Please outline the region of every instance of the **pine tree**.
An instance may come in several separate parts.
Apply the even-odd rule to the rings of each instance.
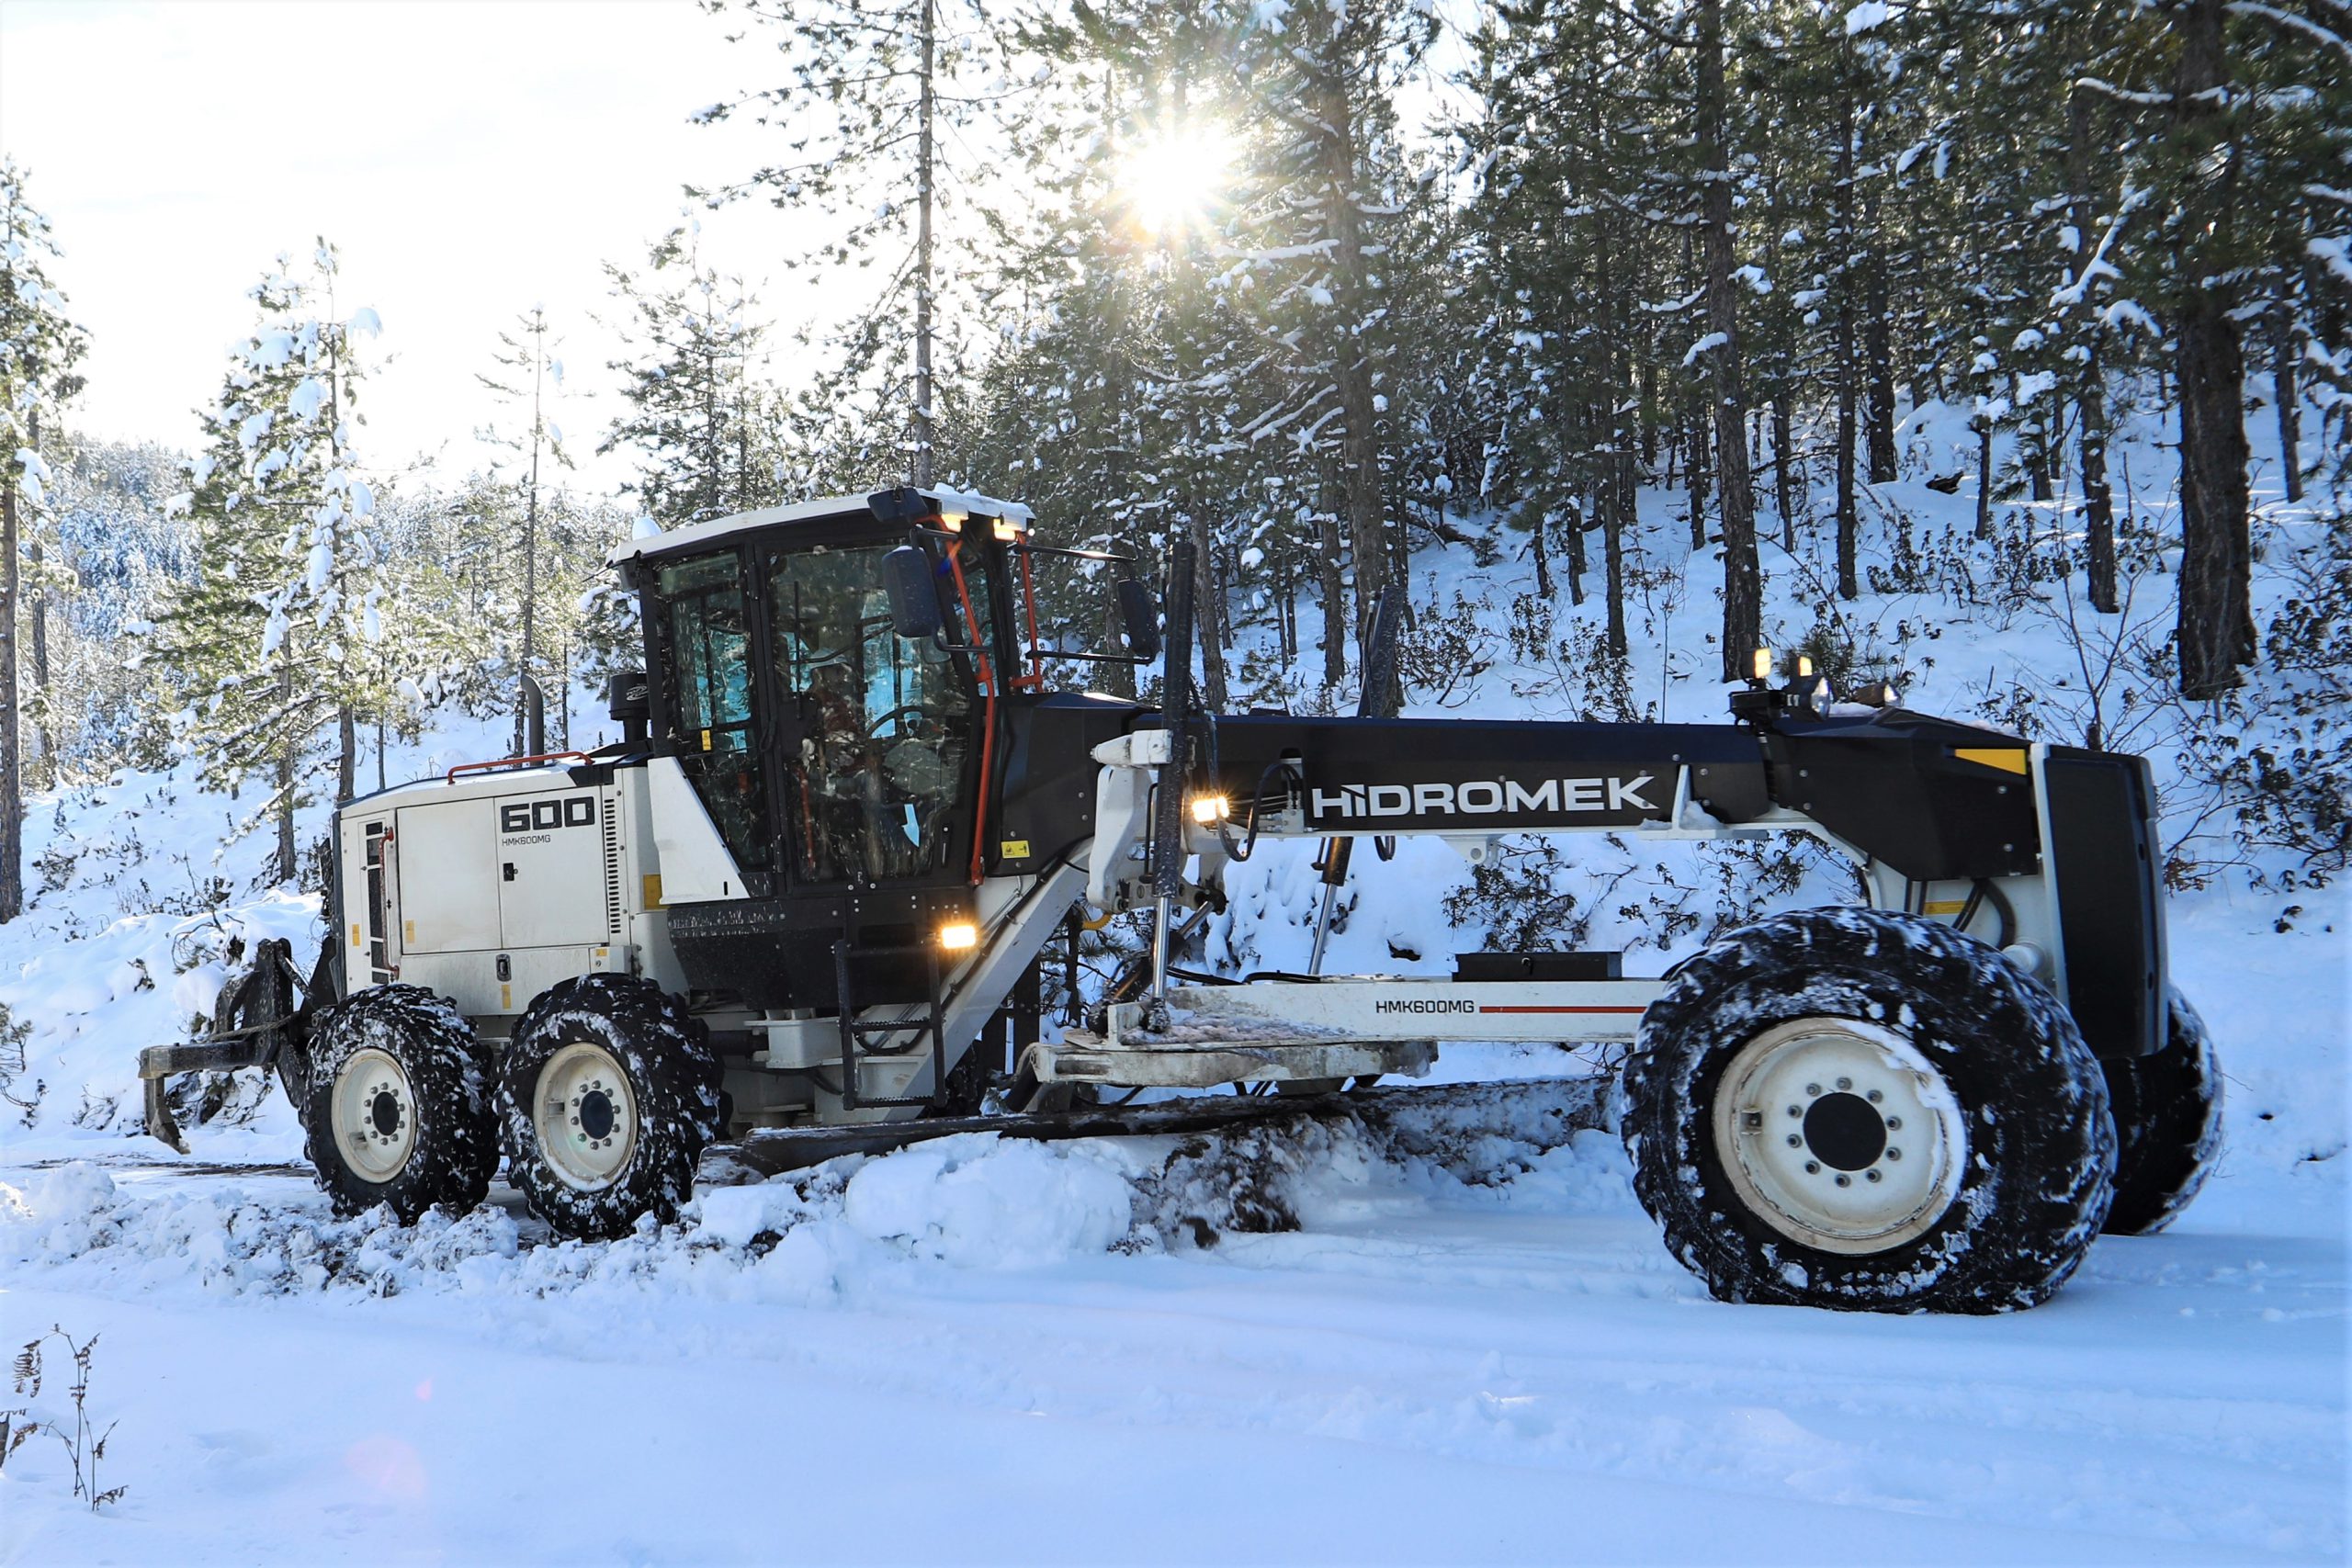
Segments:
[[[956,259],[939,265],[939,231],[959,196],[987,182],[989,171],[978,156],[950,157],[947,149],[978,138],[1022,88],[1005,76],[1007,33],[989,8],[976,0],[740,0],[737,7],[753,25],[730,38],[774,37],[786,81],[706,107],[698,118],[715,124],[744,109],[784,139],[787,155],[722,191],[693,193],[718,202],[759,194],[798,216],[820,211],[846,224],[787,264],[865,267],[884,254],[887,282],[842,341],[864,344],[869,389],[878,370],[883,406],[904,412],[905,470],[919,486],[933,483],[939,425],[934,355],[941,280],[987,270],[973,264],[985,236],[978,224],[946,223]],[[714,13],[729,9],[724,0],[708,0]]]
[[[644,276],[606,264],[611,291],[626,307],[625,319],[614,324],[637,356],[607,365],[624,378],[622,392],[631,411],[616,420],[597,449],[600,457],[628,446],[639,452],[643,465],[625,491],[664,527],[703,521],[773,503],[781,491],[777,394],[761,376],[765,329],[754,317],[757,302],[740,278],[723,276],[700,260],[698,224],[691,222],[666,234],[650,248]]]
[[[362,474],[355,444],[357,389],[365,375],[356,343],[380,330],[372,309],[341,316],[335,297],[336,252],[322,240],[301,273],[286,258],[250,292],[261,316],[256,330],[234,349],[219,401],[204,416],[207,448],[189,464],[193,488],[177,502],[196,520],[202,570],[162,621],[150,660],[179,682],[182,739],[200,759],[213,787],[232,787],[253,772],[267,769],[272,787],[243,827],[274,816],[277,831],[273,877],[286,883],[300,874],[294,817],[310,779],[332,765],[336,799],[355,792],[358,723],[384,708],[387,695],[383,664],[368,650],[382,638],[382,556],[374,535],[375,491]],[[336,738],[328,750],[316,743],[330,724]]]
[[[85,346],[84,333],[66,315],[66,301],[49,278],[47,264],[60,254],[45,216],[31,205],[26,194],[26,172],[10,159],[0,160],[0,922],[15,919],[22,910],[23,757],[17,628],[21,594],[19,548],[29,513],[42,507],[50,470],[40,453],[44,413],[54,431],[54,411],[79,386],[72,369]]]
[[[526,469],[522,483],[524,503],[519,551],[523,568],[518,648],[510,655],[513,666],[522,679],[538,681],[540,670],[537,619],[541,552],[541,463],[543,456],[565,469],[572,466],[562,444],[562,430],[548,418],[548,406],[562,385],[563,366],[550,352],[560,344],[552,339],[544,307],[536,306],[519,319],[515,330],[499,333],[498,375],[476,377],[482,385],[503,400],[527,408],[528,434],[502,436],[487,428],[481,436],[522,456]],[[518,692],[513,750],[518,755],[525,750],[525,703]]]

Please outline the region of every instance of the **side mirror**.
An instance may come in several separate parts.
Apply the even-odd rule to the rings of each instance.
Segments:
[[[943,626],[930,556],[918,546],[907,545],[891,549],[884,558],[883,570],[893,630],[899,637],[912,640],[926,640],[935,637]]]
[[[1148,587],[1140,580],[1127,579],[1116,582],[1116,592],[1128,653],[1135,658],[1146,661],[1158,657],[1161,649],[1157,608]]]

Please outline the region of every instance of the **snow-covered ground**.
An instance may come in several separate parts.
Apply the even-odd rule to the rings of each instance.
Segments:
[[[176,1036],[219,985],[232,937],[309,936],[310,906],[251,888],[260,845],[213,857],[234,807],[169,775],[131,775],[38,809],[29,853],[57,868],[28,919],[0,929],[0,997],[20,1026],[38,1112],[0,1118],[0,1348],[50,1328],[98,1337],[87,1404],[114,1429],[101,1479],[129,1493],[98,1515],[74,1503],[63,1450],[38,1436],[0,1470],[0,1562],[989,1561],[2343,1562],[2346,1553],[2346,1081],[2352,1031],[2352,897],[2221,874],[2170,906],[2174,976],[2211,1025],[2228,1078],[2228,1144],[2216,1177],[2182,1221],[2159,1236],[2104,1238],[2053,1303],[2001,1318],[1890,1317],[1716,1304],[1662,1249],[1611,1134],[1587,1130],[1558,1148],[1461,1133],[1406,1145],[1344,1125],[1303,1134],[1037,1145],[965,1137],[751,1187],[707,1189],[677,1225],[605,1246],[556,1245],[502,1185],[482,1211],[403,1231],[377,1217],[334,1222],[302,1168],[291,1112],[266,1100],[197,1129],[186,1160],[136,1136],[135,1049]],[[1925,591],[1874,592],[1849,612],[1858,634],[1909,643],[1915,705],[1973,716],[2025,671],[2054,707],[2075,700],[2062,606],[2079,581],[2005,619]],[[1629,970],[1654,974],[1698,939],[1658,911],[1747,886],[1742,863],[1674,862],[1588,839],[1568,846],[1596,946],[1626,946]],[[1432,968],[1463,945],[1442,904],[1466,874],[1442,847],[1408,842],[1391,865],[1365,858],[1335,968]],[[1714,716],[1709,560],[1668,556],[1679,525],[1653,493],[1647,542],[1679,575],[1680,609],[1637,630],[1632,701],[1680,721]],[[1236,875],[1211,962],[1294,963],[1313,890],[1303,851],[1269,846]],[[1973,494],[1939,497],[1917,481],[1950,466],[1952,422],[1930,411],[1912,434],[1914,472],[1884,495],[1927,536],[1964,523]],[[1550,714],[1573,701],[1559,661],[1504,655],[1452,711]],[[1421,558],[1498,640],[1527,568]],[[1584,1065],[1549,1048],[1449,1051],[1440,1072],[1464,1078],[1555,1075]],[[441,733],[391,759],[395,776],[499,749],[489,730]],[[1811,626],[1799,573],[1767,559],[1782,645]],[[1297,1228],[1262,1235],[1214,1224],[1244,1193],[1287,1210]],[[219,874],[234,891],[220,913],[175,912],[173,895]],[[37,1415],[68,1412],[55,1346]],[[2163,474],[2154,433],[2142,432],[2131,471]],[[1843,896],[1817,869],[1789,902]]]

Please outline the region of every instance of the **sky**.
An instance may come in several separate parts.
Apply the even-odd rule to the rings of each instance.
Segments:
[[[741,22],[706,15],[692,0],[337,0],[307,4],[0,0],[0,148],[29,171],[28,192],[65,253],[54,274],[93,341],[74,423],[92,435],[195,446],[198,408],[217,396],[228,345],[253,324],[248,290],[281,252],[305,257],[322,234],[341,248],[344,305],[378,310],[380,367],[363,392],[363,457],[389,472],[428,454],[457,476],[493,454],[474,440],[483,423],[514,418],[475,381],[518,315],[542,303],[562,341],[566,392],[554,410],[587,487],[609,490],[627,475],[626,457],[594,458],[594,447],[620,405],[605,362],[620,352],[616,335],[591,317],[620,320],[602,264],[641,262],[648,243],[683,220],[682,183],[725,184],[775,155],[750,124],[696,127],[689,116],[755,79],[766,45],[724,41]],[[753,281],[786,326],[831,312],[783,270],[788,215],[757,203],[696,214],[706,257]]]

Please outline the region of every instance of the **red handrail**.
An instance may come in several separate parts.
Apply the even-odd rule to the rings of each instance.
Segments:
[[[541,764],[568,759],[592,764],[596,761],[591,754],[576,750],[565,750],[554,752],[513,757],[491,761],[462,763],[448,769],[444,782],[454,784],[460,773],[488,772]]]

